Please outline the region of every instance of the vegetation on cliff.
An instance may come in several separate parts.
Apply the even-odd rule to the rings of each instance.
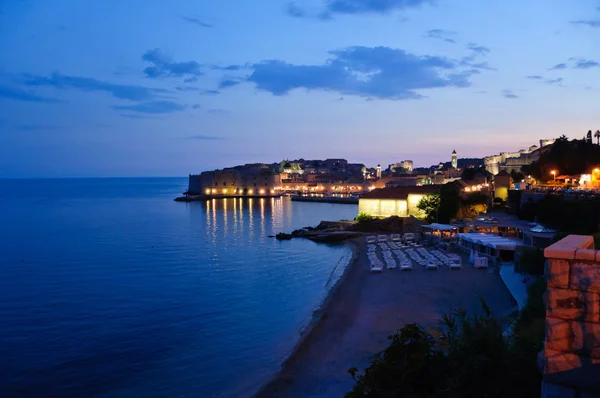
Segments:
[[[439,326],[431,330],[427,330],[415,324],[406,325],[390,338],[390,345],[384,350],[375,354],[369,367],[359,376],[356,367],[348,371],[356,381],[355,387],[347,394],[346,398],[371,397],[416,397],[515,398],[540,396],[541,374],[537,366],[537,356],[542,347],[544,336],[545,309],[543,301],[545,282],[541,279],[531,286],[527,304],[517,317],[510,333],[503,333],[502,323],[494,317],[486,304],[482,301],[483,313],[471,316],[459,308],[443,316]]]

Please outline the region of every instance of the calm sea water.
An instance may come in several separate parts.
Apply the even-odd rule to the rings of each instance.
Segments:
[[[357,206],[290,202],[288,198],[243,200],[239,199],[216,200],[205,203],[177,203],[171,200],[186,188],[187,180],[182,178],[158,179],[102,179],[0,180],[0,394],[4,397],[199,397],[243,395],[269,378],[296,342],[301,329],[349,261],[350,251],[346,246],[327,246],[300,239],[280,242],[266,235],[316,224],[321,220],[350,219],[356,215]]]

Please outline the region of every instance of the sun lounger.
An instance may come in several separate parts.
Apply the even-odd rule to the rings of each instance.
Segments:
[[[400,234],[392,234],[391,236],[391,240],[394,242],[398,242],[401,241],[401,238]]]
[[[366,239],[367,244],[372,244],[376,243],[377,240],[375,236],[367,236]]]
[[[377,238],[379,242],[387,242],[388,240],[388,236],[386,235],[379,235],[378,238]]]

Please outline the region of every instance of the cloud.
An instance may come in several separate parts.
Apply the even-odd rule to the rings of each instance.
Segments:
[[[455,44],[456,42],[454,38],[452,38],[456,33],[451,31],[447,31],[442,29],[433,29],[428,31],[427,31],[424,37],[433,39],[442,40],[442,41],[450,43]]]
[[[97,80],[96,79],[64,75],[56,72],[48,77],[31,75],[24,75],[25,79],[25,84],[31,86],[49,86],[61,89],[70,88],[78,89],[84,91],[103,91],[109,93],[116,98],[134,101],[142,101],[151,100],[168,91],[163,89],[150,88],[139,86],[114,84]]]
[[[467,48],[477,54],[482,55],[488,55],[486,54],[490,52],[490,49],[489,48],[484,46],[478,45],[475,43],[468,43]]]
[[[184,110],[187,106],[170,101],[154,101],[152,102],[145,102],[133,105],[129,105],[113,106],[113,109],[118,110],[130,111],[142,113],[155,114],[160,114],[171,113]]]
[[[183,137],[181,138],[192,140],[221,140],[224,138],[222,137],[207,135],[191,135],[189,136]]]
[[[242,81],[237,80],[227,79],[223,80],[219,83],[219,89],[221,89],[231,87],[236,85],[240,83]]]
[[[199,104],[195,104],[191,107],[194,109],[199,109],[201,106]]]
[[[600,28],[600,19],[595,19],[597,20],[584,20],[570,21],[571,24],[586,25],[590,27],[596,28]]]
[[[502,96],[508,99],[515,99],[520,97],[518,96],[511,91],[513,90],[503,90],[502,92]]]
[[[557,77],[559,78],[545,80],[545,82],[544,83],[553,85],[557,85],[562,86],[562,83],[564,79],[561,77]]]
[[[197,81],[199,79],[195,76],[190,77],[186,78],[182,81],[185,83],[192,83]]]
[[[579,59],[575,64],[573,67],[576,69],[588,69],[596,67],[600,67],[600,63],[596,61],[583,59]]]
[[[541,80],[545,79],[541,76],[537,75],[529,75],[531,76],[526,76],[526,78],[534,80]]]
[[[290,16],[297,17],[316,17],[322,20],[330,20],[336,15],[380,14],[388,14],[394,11],[420,7],[421,5],[434,4],[436,0],[339,0],[322,0],[322,6],[314,10],[297,5],[297,1],[287,3],[286,11]]]
[[[475,94],[485,94],[488,92],[484,90],[480,91],[477,91],[473,93]]]
[[[206,90],[201,93],[201,94],[206,95],[219,95],[220,93],[220,91],[216,90]]]
[[[120,116],[133,119],[156,119],[156,117],[144,115],[128,114],[120,114]]]
[[[155,49],[149,50],[142,55],[142,60],[152,64],[143,70],[147,77],[151,78],[170,77],[182,77],[187,76],[196,78],[204,74],[199,69],[203,66],[196,61],[176,62],[172,62],[171,58],[165,54],[160,49],[156,48]]]
[[[237,71],[245,68],[243,67],[245,66],[237,65],[230,65],[223,67],[216,65],[211,65],[211,69],[229,71]]]
[[[187,86],[178,86],[174,88],[178,91],[186,92],[191,91],[199,91],[199,88],[195,87]]]
[[[566,67],[568,66],[564,63],[559,63],[549,69],[550,70],[560,70],[568,68]]]
[[[215,26],[213,25],[202,21],[197,18],[182,16],[180,16],[178,17],[186,22],[199,26],[203,28],[211,28]]]
[[[37,95],[33,93],[14,88],[8,86],[0,85],[0,98],[4,98],[9,99],[27,102],[52,103],[58,103],[62,101],[54,98],[50,98]]]
[[[252,65],[253,71],[245,80],[255,84],[258,89],[277,95],[284,95],[297,88],[331,91],[343,94],[394,100],[423,98],[415,90],[448,87],[467,87],[471,85],[469,78],[478,72],[472,69],[465,70],[455,61],[443,57],[433,56],[419,56],[408,53],[403,50],[386,47],[366,47],[356,46],[328,53],[333,57],[321,65],[294,65],[278,60],[268,60]]]

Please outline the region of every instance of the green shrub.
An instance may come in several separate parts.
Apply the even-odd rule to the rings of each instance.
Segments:
[[[354,219],[359,223],[366,222],[370,221],[374,219],[374,217],[365,212],[362,212],[358,214],[358,216]]]
[[[478,398],[482,397],[497,398],[515,398],[540,396],[541,375],[537,367],[537,355],[543,343],[543,315],[545,311],[542,300],[544,285],[537,281],[530,289],[530,299],[518,317],[511,336],[506,336],[500,323],[482,300],[483,313],[470,316],[462,309],[458,308],[443,316],[438,328],[428,332],[414,324],[407,325],[390,338],[390,346],[375,356],[363,375],[357,377],[356,367],[349,371],[356,382],[354,389],[345,396],[350,398],[365,397],[423,397],[444,398],[449,397]]]

